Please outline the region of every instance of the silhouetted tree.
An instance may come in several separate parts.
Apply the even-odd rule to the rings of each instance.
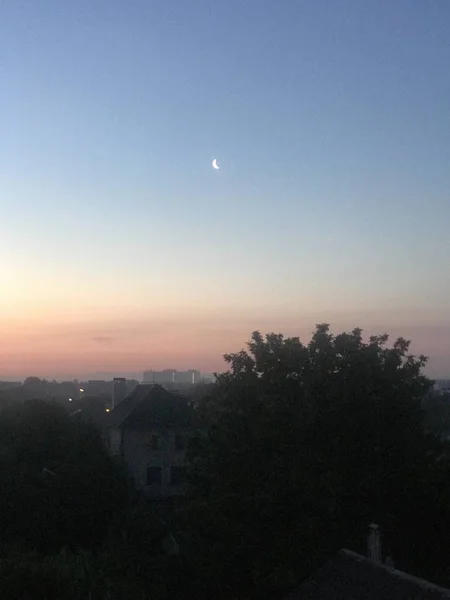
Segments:
[[[257,590],[260,597],[285,590],[304,577],[340,546],[349,545],[357,549],[370,521],[374,520],[388,531],[404,530],[411,513],[405,510],[412,495],[430,489],[430,481],[436,482],[437,460],[443,448],[424,433],[421,400],[432,383],[421,373],[427,359],[409,354],[409,342],[400,337],[388,348],[388,335],[374,336],[364,343],[360,329],[334,336],[326,324],[318,325],[309,345],[303,345],[298,338],[285,338],[281,335],[254,333],[246,351],[225,355],[231,369],[220,375],[212,392],[197,405],[205,428],[191,446],[190,491],[185,516],[193,532],[192,543],[203,571],[214,573],[210,583],[233,596],[239,591]],[[394,552],[394,560],[402,561],[404,547],[393,540],[390,547]],[[409,564],[427,570],[414,556],[409,556]],[[423,514],[423,493],[413,509]],[[448,460],[441,463],[441,481],[448,470]],[[448,519],[450,504],[446,503],[440,515]]]
[[[39,377],[33,376],[29,376],[31,377],[27,377],[24,381],[24,385],[27,386],[35,386],[40,385],[47,382],[45,380],[41,380]]]

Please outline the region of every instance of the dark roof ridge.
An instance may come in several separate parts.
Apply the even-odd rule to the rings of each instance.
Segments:
[[[450,589],[438,585],[396,569],[382,563],[373,561],[366,557],[353,551],[343,548],[339,553],[359,562],[363,562],[375,569],[380,569],[391,574],[399,577],[416,585],[420,585],[423,589],[438,592],[446,597],[450,599]]]
[[[158,384],[150,383],[138,384],[130,395],[118,404],[110,414],[108,426],[113,428],[128,427],[141,427],[145,424],[160,427],[192,427],[193,409],[188,399],[181,395],[175,394]]]
[[[110,412],[109,426],[118,427],[122,425],[125,421],[137,408],[148,394],[156,391],[160,391],[164,393],[169,393],[161,385],[153,383],[142,383],[137,385],[131,393],[115,407],[111,413]]]

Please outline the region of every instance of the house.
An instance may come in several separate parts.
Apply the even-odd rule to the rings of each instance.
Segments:
[[[368,558],[343,548],[339,553],[303,583],[295,592],[288,596],[285,600],[450,600],[450,590],[438,586],[395,569],[391,566]]]
[[[186,399],[170,392],[157,384],[139,384],[130,395],[117,405],[110,414],[107,429],[107,442],[110,452],[115,456],[121,456],[131,472],[137,487],[143,491],[147,497],[157,499],[182,495],[185,481],[185,457],[187,441],[193,430],[194,422],[194,410]]]

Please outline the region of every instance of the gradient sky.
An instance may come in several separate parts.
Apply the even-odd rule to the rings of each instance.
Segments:
[[[414,352],[430,355],[429,374],[450,377],[450,4],[447,0],[83,0],[1,0],[0,9],[0,380],[35,375],[59,378],[104,373],[122,374],[160,367],[222,369],[222,353],[241,349],[253,329],[299,335],[307,342],[316,322],[330,322],[335,332],[361,325],[367,334],[387,332],[412,338]],[[215,157],[222,169],[210,168]]]

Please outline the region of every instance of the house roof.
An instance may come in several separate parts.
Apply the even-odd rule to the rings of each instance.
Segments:
[[[110,414],[108,426],[137,428],[146,426],[187,428],[192,427],[194,418],[194,411],[187,399],[166,390],[161,386],[156,384],[139,384],[128,397],[118,404]]]
[[[286,600],[444,600],[450,600],[450,590],[439,587],[426,581],[372,561],[356,553],[344,549],[303,583],[296,591],[286,598]]]

